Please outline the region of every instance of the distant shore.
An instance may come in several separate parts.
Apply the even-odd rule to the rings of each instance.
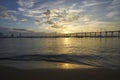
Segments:
[[[120,38],[120,36],[25,36],[19,37],[15,36],[17,37],[0,37],[0,39],[5,38]]]
[[[20,70],[15,68],[0,66],[0,80],[120,80],[120,70],[112,70],[100,68],[80,69],[41,69],[25,70]]]

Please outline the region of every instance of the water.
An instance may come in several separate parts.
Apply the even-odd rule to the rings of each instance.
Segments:
[[[79,38],[21,38],[17,39],[13,38],[9,39],[5,38],[7,39],[0,39],[0,63],[4,65],[11,66],[16,66],[20,68],[28,68],[32,67],[37,68],[48,68],[48,66],[50,67],[54,65],[56,69],[57,68],[60,68],[60,65],[65,65],[61,67],[64,68],[62,67],[72,68],[78,68],[82,65],[86,65],[89,67],[89,66],[106,68],[113,69],[119,69],[120,67],[120,44],[120,38]],[[86,66],[82,66],[84,67]]]

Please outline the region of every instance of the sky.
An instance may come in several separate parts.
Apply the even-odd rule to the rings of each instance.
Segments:
[[[82,32],[101,31],[107,31],[116,30],[120,30],[120,0],[0,0],[0,27],[11,28],[23,30],[28,30],[36,32],[52,32],[65,33]]]

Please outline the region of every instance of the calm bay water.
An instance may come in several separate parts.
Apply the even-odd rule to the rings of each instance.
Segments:
[[[44,64],[44,61],[47,62],[56,62],[60,64],[63,63],[67,63],[78,64],[76,65],[83,64],[98,67],[103,67],[107,68],[116,69],[120,68],[120,47],[120,38],[82,38],[19,38],[9,39],[5,38],[7,39],[0,39],[0,58],[2,59],[7,57],[9,61],[14,61],[12,64],[16,64],[17,61],[23,64],[23,67],[26,63],[24,65],[22,61],[27,61],[28,64],[30,62],[35,65],[36,64],[38,64],[38,61],[41,61],[43,66],[44,67],[49,65]],[[8,63],[10,64],[12,62]],[[53,64],[57,65],[55,63]],[[5,65],[5,62],[4,63]]]

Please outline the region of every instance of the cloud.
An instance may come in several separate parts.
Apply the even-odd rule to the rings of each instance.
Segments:
[[[112,1],[109,6],[108,9],[109,10],[114,10],[119,9],[120,5],[120,0],[112,0]]]
[[[61,29],[65,28],[64,25],[71,23],[71,22],[79,20],[82,16],[81,17],[79,12],[69,12],[69,10],[63,9],[64,10],[59,9],[57,10],[51,10],[50,9],[49,14],[45,15],[49,17],[47,21],[46,19],[47,22],[46,23],[50,24],[52,28],[58,28],[56,29],[61,28]],[[39,22],[38,19],[37,22]],[[54,17],[55,17],[55,18],[54,19]]]
[[[18,2],[19,6],[18,10],[23,13],[24,16],[33,17],[39,17],[37,18],[41,17],[41,15],[40,17],[41,13],[46,12],[46,10],[51,10],[52,12],[53,8],[55,11],[55,8],[57,12],[57,9],[61,9],[61,10],[65,8],[66,9],[70,8],[70,9],[74,8],[77,4],[76,3],[70,4],[71,5],[65,4],[65,1],[67,0],[55,0],[57,1],[52,0],[48,1],[50,0],[47,1],[41,0],[19,0]],[[39,2],[43,2],[44,3],[39,3]],[[51,14],[51,16],[53,15],[55,14]]]
[[[77,30],[81,30],[79,29],[83,28],[87,30],[88,27],[91,27],[93,30],[92,26],[97,26],[96,28],[102,27],[100,25],[106,24],[103,27],[108,26],[107,23],[101,23],[95,22],[95,19],[100,19],[102,20],[107,18],[105,17],[101,17],[104,15],[108,16],[106,17],[110,19],[111,18],[118,19],[118,15],[119,15],[117,12],[109,11],[109,14],[108,11],[104,11],[107,9],[100,9],[103,7],[101,7],[102,5],[106,6],[118,4],[117,3],[118,0],[113,0],[112,2],[107,0],[100,1],[96,0],[80,0],[82,1],[77,0],[73,1],[74,0],[19,0],[18,2],[19,6],[18,10],[22,13],[23,16],[28,17],[29,17],[35,20],[34,22],[37,26],[45,29],[55,30],[70,29],[68,30],[75,28]],[[89,7],[92,10],[88,10]]]
[[[112,11],[110,12],[106,15],[107,17],[112,19],[115,20],[120,20],[120,12],[118,11]]]
[[[113,0],[111,4],[114,5],[120,5],[120,0]]]
[[[83,6],[82,4],[81,8],[84,8],[96,6],[108,3],[108,1],[100,2],[91,0],[89,1],[82,1]]]
[[[103,21],[100,22],[100,21],[89,21],[89,22],[87,22],[86,24],[80,23],[76,25],[76,27],[72,27],[73,25],[71,26],[72,28],[69,28],[69,30],[76,30],[74,32],[80,32],[81,30],[82,32],[96,32],[96,31],[100,31],[102,29],[102,31],[114,31],[114,30],[120,30],[120,23],[119,22],[103,22]],[[73,29],[72,29],[73,28]]]
[[[38,0],[19,0],[18,2],[19,6],[18,10],[23,13],[24,16],[30,17],[34,17],[38,18],[42,16],[39,15],[42,15],[40,14],[44,12],[48,9],[52,9],[56,7],[57,9],[58,5],[60,6],[59,3],[60,5],[63,1],[64,0],[60,1],[59,0],[55,1],[54,0],[48,1],[44,2],[46,3],[41,4],[40,2],[40,5]],[[42,1],[43,1],[44,0],[42,0]],[[36,4],[36,5],[35,6],[35,4]],[[54,5],[53,6],[53,4],[54,4]]]
[[[116,16],[117,15],[119,15],[119,12],[115,11],[109,13],[108,12],[107,17],[112,18]]]
[[[106,15],[109,20],[116,21],[120,21],[120,10],[119,12],[120,6],[120,0],[113,0],[111,1],[110,1],[109,5],[107,7],[107,11]]]
[[[11,28],[11,31],[18,32],[25,33],[28,32],[26,33],[31,32],[33,31],[26,29],[21,29],[15,28]]]
[[[19,21],[24,22],[28,20],[24,18]]]
[[[5,26],[1,27],[0,25],[0,32],[5,33],[5,34],[7,33],[11,34],[10,33],[14,34],[13,33],[15,34],[24,33],[33,33],[33,31],[28,29],[23,29],[13,28],[3,27]]]
[[[10,10],[5,9],[7,8],[1,7],[0,8],[0,19],[4,19],[9,20],[17,21],[17,19],[14,15],[10,14]]]
[[[0,32],[5,33],[6,33],[10,31],[10,28],[5,28],[7,27],[0,26]]]
[[[72,9],[76,6],[77,6],[77,3],[73,3],[71,7],[69,8]]]
[[[107,10],[112,10],[116,9],[120,7],[120,0],[112,0],[109,5],[108,4]]]
[[[17,3],[22,7],[29,8],[33,7],[36,0],[19,0]]]
[[[40,5],[38,0],[24,0],[26,1],[22,0],[19,0],[18,2],[19,6],[18,10],[23,13],[24,16],[33,18],[34,20],[35,18],[35,22],[34,23],[39,26],[45,26],[45,25],[52,28],[61,29],[66,27],[62,27],[66,24],[70,24],[68,23],[79,20],[80,16],[80,12],[84,11],[82,10],[84,9],[75,9],[77,5],[77,3],[67,4],[65,4],[65,1],[67,0],[55,0],[57,1],[52,0],[44,2],[41,4],[40,2]],[[27,6],[30,5],[32,6]],[[28,4],[25,4],[26,3]]]

